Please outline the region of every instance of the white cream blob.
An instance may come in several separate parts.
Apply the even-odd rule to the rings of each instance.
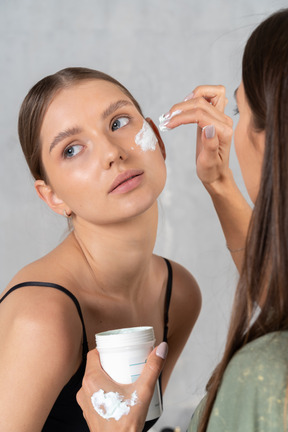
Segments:
[[[170,114],[171,113],[164,114],[159,117],[159,126],[158,126],[161,132],[172,130],[167,126],[170,120],[175,116],[181,113],[183,111],[181,110],[175,110],[175,111]]]
[[[91,398],[92,403],[94,408],[99,415],[103,418],[108,420],[113,418],[117,421],[120,420],[123,415],[127,415],[130,411],[130,407],[135,405],[137,402],[137,394],[135,390],[131,396],[131,399],[124,400],[124,397],[117,392],[111,392],[105,393],[101,388],[99,391],[94,393]]]
[[[150,150],[155,151],[157,142],[158,142],[153,130],[152,129],[146,120],[144,120],[143,123],[142,129],[139,131],[135,137],[135,141],[136,145],[140,146],[143,152],[144,151]]]

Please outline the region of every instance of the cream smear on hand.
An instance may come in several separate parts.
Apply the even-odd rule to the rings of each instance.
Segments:
[[[135,137],[135,141],[136,145],[140,146],[143,152],[144,151],[150,150],[155,151],[157,142],[158,142],[156,137],[152,129],[146,120],[144,120],[143,123],[142,129],[139,131]]]
[[[164,114],[159,117],[159,126],[158,126],[161,132],[172,130],[168,127],[167,126],[170,120],[175,116],[181,113],[183,111],[181,110],[175,110],[175,111],[170,114],[171,113]]]
[[[99,391],[94,393],[91,398],[92,403],[94,408],[99,415],[103,418],[107,420],[111,419],[120,420],[123,415],[128,415],[130,411],[130,407],[135,405],[137,402],[137,394],[135,390],[131,396],[131,399],[124,400],[124,397],[117,392],[111,392],[105,393],[101,388]]]

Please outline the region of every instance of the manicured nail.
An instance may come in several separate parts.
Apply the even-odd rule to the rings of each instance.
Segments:
[[[160,116],[159,119],[159,123],[162,123],[168,120],[170,120],[175,116],[181,113],[183,111],[179,109],[171,113],[169,112]]]
[[[169,120],[173,118],[175,116],[181,113],[183,111],[179,109],[177,110],[176,110],[173,112],[172,113],[170,116]]]
[[[160,123],[158,127],[159,127],[159,130],[163,132],[165,131],[172,130],[168,127],[166,126],[168,125],[170,120],[163,123]]]
[[[186,96],[184,100],[185,102],[193,98],[194,96],[194,92],[189,93],[187,96]]]
[[[161,342],[163,343],[160,343],[156,350],[156,354],[157,356],[163,358],[161,359],[166,359],[168,352],[168,344],[165,342]]]
[[[209,139],[213,138],[215,135],[215,129],[214,125],[208,125],[203,128],[205,135],[206,138]]]
[[[162,114],[159,118],[159,123],[162,123],[169,118],[170,118],[170,112],[165,113],[167,114]]]

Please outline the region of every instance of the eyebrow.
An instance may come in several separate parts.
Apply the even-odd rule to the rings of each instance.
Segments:
[[[112,114],[118,109],[128,105],[133,106],[135,105],[130,101],[128,100],[118,100],[118,101],[111,103],[105,111],[103,112],[102,117],[104,119],[105,119]]]
[[[56,145],[64,139],[80,133],[82,132],[82,129],[76,126],[76,127],[69,128],[63,131],[56,135],[50,145],[49,152],[51,152]]]

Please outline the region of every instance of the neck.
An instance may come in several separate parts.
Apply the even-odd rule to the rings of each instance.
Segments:
[[[156,239],[157,229],[158,213],[157,202],[151,208],[144,213],[121,223],[97,226],[81,221],[75,221],[73,235],[76,246],[89,267],[94,284],[99,289],[106,293],[118,295],[132,296],[136,294],[148,278],[152,255]]]

